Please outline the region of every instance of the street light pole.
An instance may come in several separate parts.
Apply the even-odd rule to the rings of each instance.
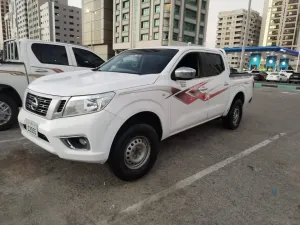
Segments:
[[[296,72],[298,72],[299,63],[300,59],[300,47],[298,50],[298,55],[296,67]]]
[[[245,48],[247,40],[248,33],[249,27],[251,16],[251,4],[252,0],[249,0],[247,16],[246,26],[245,30],[243,43],[241,55],[240,68],[240,72],[244,71],[243,70],[244,58],[245,52]]]
[[[89,13],[90,13],[91,17],[90,15],[91,29],[91,49],[93,52],[93,25],[92,18],[93,20],[92,15],[95,14],[96,14],[96,10],[90,10],[89,9],[85,10]]]

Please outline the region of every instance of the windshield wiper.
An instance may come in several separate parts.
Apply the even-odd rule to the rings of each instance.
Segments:
[[[99,70],[101,66],[99,66],[97,67],[92,69],[92,71],[102,71],[100,70]]]

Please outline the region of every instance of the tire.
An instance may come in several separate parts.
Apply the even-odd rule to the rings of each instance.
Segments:
[[[236,99],[232,104],[227,116],[222,118],[223,126],[228,129],[234,130],[238,128],[241,120],[242,119],[243,111],[243,104],[241,100],[240,99]],[[236,118],[236,115],[238,115],[238,118]],[[236,114],[237,113],[239,114]]]
[[[130,127],[122,133],[116,137],[112,146],[111,151],[108,162],[111,169],[116,176],[120,179],[126,181],[133,181],[138,179],[142,177],[148,173],[154,165],[157,158],[158,152],[159,138],[157,133],[154,128],[149,125],[145,124],[137,124]],[[136,159],[144,155],[139,165],[138,163],[139,159]],[[140,152],[144,152],[145,148],[147,153],[143,154]],[[134,152],[137,151],[137,154]]]
[[[8,130],[9,129],[14,126],[17,122],[18,111],[18,107],[15,101],[10,97],[6,95],[2,94],[0,94],[0,131]],[[4,110],[6,111],[3,113],[10,113],[10,117],[7,115],[1,115],[1,111]],[[6,120],[8,121],[5,121]]]

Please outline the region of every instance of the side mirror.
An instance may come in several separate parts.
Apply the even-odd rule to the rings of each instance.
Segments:
[[[196,76],[196,70],[192,68],[186,67],[181,67],[175,70],[175,78],[179,80],[187,80],[194,79]]]

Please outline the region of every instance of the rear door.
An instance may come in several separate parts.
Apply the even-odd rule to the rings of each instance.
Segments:
[[[62,44],[33,43],[28,45],[27,51],[29,55],[30,68],[28,72],[30,79],[33,80],[39,77],[46,75],[64,72],[73,71],[74,69],[70,62],[70,55],[67,50],[66,46]]]
[[[82,48],[76,47],[70,47],[71,51],[70,51],[72,56],[73,64],[75,70],[90,69],[95,68],[103,64],[104,62],[104,60],[94,53],[88,50]]]
[[[221,116],[225,112],[229,98],[230,92],[229,88],[230,86],[229,81],[230,83],[229,76],[229,70],[225,66],[225,62],[224,57],[222,53],[203,52],[199,53],[200,59],[201,71],[202,77],[207,79],[207,83],[202,87],[203,91],[206,95],[209,104],[208,107],[208,119],[211,119],[215,117]]]

